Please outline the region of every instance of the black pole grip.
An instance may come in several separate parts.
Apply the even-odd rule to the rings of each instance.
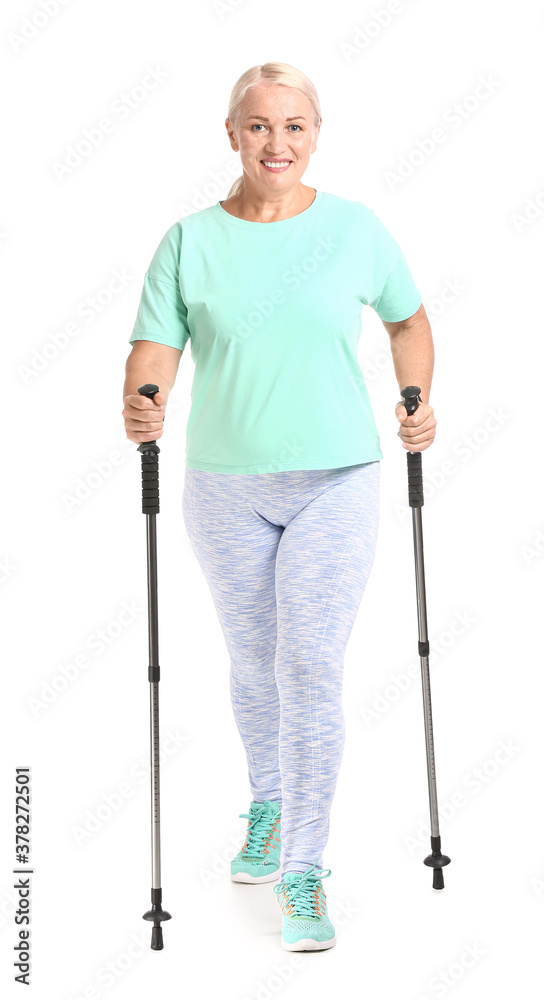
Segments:
[[[424,503],[422,469],[422,459],[421,452],[415,452],[413,453],[408,451],[407,456],[408,482],[408,487],[409,505],[414,508],[422,507]],[[404,400],[404,404],[408,415],[412,415],[417,410],[420,400],[419,396],[420,388],[416,386],[408,386],[401,389],[401,395]]]
[[[137,449],[142,455],[141,463],[142,475],[142,513],[147,514],[156,514],[160,513],[159,498],[159,483],[158,456],[160,449],[155,440],[141,443]],[[138,392],[152,399],[159,390],[157,385],[148,383],[138,387]]]
[[[413,453],[407,452],[408,486],[409,506],[413,508],[421,508],[424,504],[423,488],[422,469],[422,457],[420,452]]]

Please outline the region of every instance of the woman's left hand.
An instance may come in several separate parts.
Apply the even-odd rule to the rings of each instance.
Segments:
[[[419,452],[424,450],[432,444],[435,436],[435,430],[437,422],[434,415],[433,407],[424,403],[419,403],[416,412],[408,416],[403,400],[395,406],[395,412],[401,424],[398,434],[405,449],[412,452]]]

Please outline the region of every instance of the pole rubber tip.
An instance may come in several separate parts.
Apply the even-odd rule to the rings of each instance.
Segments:
[[[433,889],[444,889],[444,883],[443,868],[452,860],[447,856],[442,854],[440,850],[435,850],[424,859],[424,864],[433,868]]]
[[[151,909],[145,912],[142,919],[153,921],[154,925],[152,929],[151,946],[151,950],[161,950],[163,947],[163,942],[162,929],[159,922],[171,919],[171,914],[167,911],[163,910],[161,904],[154,903]]]
[[[163,940],[162,929],[160,925],[152,927],[151,948],[153,950],[163,950]]]
[[[444,889],[444,882],[443,869],[441,868],[439,869],[433,869],[433,889]]]

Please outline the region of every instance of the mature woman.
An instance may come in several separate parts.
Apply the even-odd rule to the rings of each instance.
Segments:
[[[233,88],[226,125],[232,149],[240,152],[243,172],[226,199],[177,221],[162,237],[146,274],[127,361],[123,411],[128,439],[138,443],[161,437],[163,413],[188,338],[195,367],[188,420],[183,515],[189,539],[209,586],[231,659],[230,687],[234,716],[246,752],[251,795],[245,843],[231,865],[231,879],[251,883],[274,881],[283,915],[282,944],[288,951],[330,948],[336,941],[321,880],[332,872],[322,868],[332,802],[344,748],[342,685],[344,653],[373,563],[378,526],[380,443],[357,354],[363,305],[374,308],[388,332],[398,385],[420,385],[422,403],[410,418],[401,401],[396,406],[401,441],[412,453],[430,447],[437,422],[428,401],[434,360],[432,336],[421,298],[399,245],[369,207],[302,184],[322,121],[317,94],[309,79],[289,64],[269,63],[245,71]],[[137,394],[137,387],[150,381],[161,388],[152,400]]]

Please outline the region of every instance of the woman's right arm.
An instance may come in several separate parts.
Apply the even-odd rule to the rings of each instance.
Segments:
[[[162,422],[169,394],[174,384],[181,356],[184,351],[151,341],[135,341],[126,363],[123,396],[124,408],[122,412],[128,439],[138,444],[159,438],[163,432]],[[151,399],[138,393],[138,387],[146,383],[156,383],[160,391]]]

